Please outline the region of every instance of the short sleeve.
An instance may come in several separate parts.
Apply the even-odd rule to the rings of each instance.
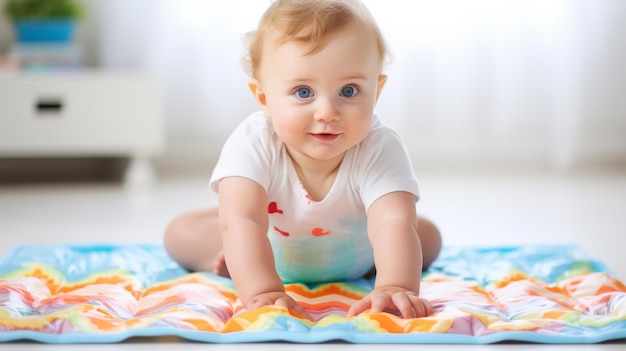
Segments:
[[[219,181],[225,177],[236,176],[248,178],[258,183],[267,190],[269,186],[270,180],[271,151],[272,147],[270,138],[271,130],[266,118],[261,113],[255,113],[239,124],[224,144],[217,163],[213,171],[210,181],[210,186],[213,191],[217,193],[219,186]]]
[[[369,137],[360,145],[356,165],[357,170],[356,175],[360,195],[366,210],[380,197],[392,192],[402,191],[414,194],[416,201],[420,198],[418,183],[408,152],[400,136],[390,128],[382,126],[372,130]]]

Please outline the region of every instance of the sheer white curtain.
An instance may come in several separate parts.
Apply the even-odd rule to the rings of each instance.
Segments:
[[[377,107],[382,118],[401,132],[417,162],[432,163],[476,164],[494,162],[544,165],[559,170],[566,170],[580,162],[612,161],[626,158],[626,13],[626,0],[412,0],[365,0],[390,44],[393,57],[386,70],[390,78]],[[243,34],[254,28],[269,1],[255,0],[132,0],[99,0],[92,3],[97,20],[98,53],[101,64],[107,68],[138,68],[150,71],[162,81],[165,90],[167,122],[170,133],[170,149],[193,140],[186,150],[217,149],[235,125],[256,107],[247,88],[247,79],[240,66]]]

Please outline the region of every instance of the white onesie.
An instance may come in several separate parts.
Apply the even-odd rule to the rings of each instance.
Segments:
[[[313,201],[301,183],[284,145],[275,133],[271,121],[260,112],[256,112],[243,121],[230,136],[224,145],[218,162],[211,177],[211,189],[217,192],[220,179],[231,176],[246,177],[260,184],[267,191],[269,223],[268,234],[274,253],[277,271],[283,282],[315,283],[356,279],[368,272],[374,265],[373,252],[367,235],[366,214],[369,207],[376,199],[391,192],[404,191],[415,194],[416,202],[419,196],[417,181],[407,152],[398,134],[384,125],[374,116],[369,135],[363,141],[347,151],[341,164],[333,186],[322,201]]]

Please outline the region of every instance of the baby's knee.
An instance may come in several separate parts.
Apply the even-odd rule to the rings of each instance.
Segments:
[[[221,239],[218,228],[217,211],[213,209],[201,209],[185,213],[173,219],[166,228],[164,236],[164,246],[169,256],[181,265],[189,270],[196,271],[212,271],[215,265],[215,261],[218,254],[222,249]]]
[[[186,246],[185,244],[187,240],[185,238],[188,231],[188,221],[185,215],[181,215],[173,219],[167,226],[164,235],[164,245],[166,249],[170,254],[175,253],[179,251],[181,246]]]
[[[418,231],[420,238],[422,248],[423,260],[423,266],[425,270],[434,261],[438,256],[442,247],[442,237],[440,232],[433,222],[427,219],[422,218],[418,223]]]

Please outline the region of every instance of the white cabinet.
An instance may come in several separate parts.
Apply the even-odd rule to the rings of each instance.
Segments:
[[[150,172],[148,159],[158,153],[164,145],[164,133],[162,105],[159,88],[153,79],[141,74],[94,72],[51,73],[9,73],[0,75],[0,158],[126,156],[132,159],[128,177],[141,177],[147,175],[133,172]]]

